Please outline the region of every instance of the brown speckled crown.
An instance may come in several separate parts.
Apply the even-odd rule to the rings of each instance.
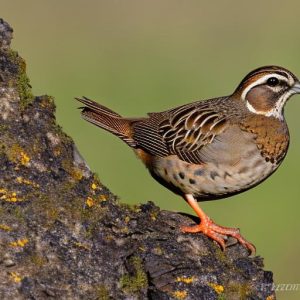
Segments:
[[[293,73],[283,67],[271,65],[270,66],[266,66],[258,68],[252,71],[245,76],[238,86],[235,92],[233,93],[235,93],[239,92],[245,88],[245,86],[261,77],[263,75],[271,74],[274,73],[287,77],[287,75],[291,76],[294,80],[296,82],[300,81],[298,79]]]

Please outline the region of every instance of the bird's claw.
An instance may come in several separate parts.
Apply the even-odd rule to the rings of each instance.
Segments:
[[[216,224],[208,218],[208,219],[204,220],[203,219],[199,225],[189,226],[185,226],[181,227],[181,231],[187,233],[196,233],[200,232],[204,234],[212,239],[217,242],[224,252],[226,246],[225,240],[230,236],[234,238],[247,249],[250,253],[250,255],[255,255],[256,249],[254,245],[242,237],[239,229],[220,226]]]

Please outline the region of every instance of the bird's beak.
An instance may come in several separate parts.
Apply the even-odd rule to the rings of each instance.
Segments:
[[[291,89],[294,93],[299,94],[300,92],[300,82],[299,81],[295,83]]]

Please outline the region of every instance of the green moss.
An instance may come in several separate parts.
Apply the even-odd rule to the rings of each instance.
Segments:
[[[47,219],[49,226],[50,224],[52,225],[59,217],[59,211],[57,207],[56,207],[52,204],[53,205],[48,205],[50,206],[46,209],[45,213],[46,211],[46,221]]]
[[[110,298],[108,290],[105,285],[102,284],[96,287],[96,299],[99,300],[109,300]]]
[[[46,258],[42,256],[37,254],[33,254],[31,257],[31,262],[36,266],[40,268],[40,267],[44,266],[47,262]]]
[[[40,105],[41,107],[49,110],[54,112],[56,108],[54,100],[54,97],[52,96],[47,95],[40,97],[40,102],[41,100]],[[60,126],[58,125],[54,126],[56,127]]]
[[[86,208],[81,205],[81,208],[79,212],[81,213],[80,218],[82,222],[86,222],[88,224],[86,228],[86,237],[90,239],[93,235],[98,233],[99,227],[99,222],[107,212],[107,208],[102,208],[98,206],[95,206],[91,208]]]
[[[18,52],[11,49],[9,49],[8,52],[8,57],[12,60],[10,61],[15,62],[17,61],[19,57]]]
[[[73,162],[68,159],[64,159],[66,160],[63,160],[62,165],[63,169],[76,181],[80,181],[81,180],[83,176],[83,172],[78,168],[73,165]]]
[[[137,213],[141,211],[140,205],[134,205],[121,202],[120,201],[119,205],[122,210],[127,210],[128,212],[132,212]]]
[[[34,97],[32,93],[30,84],[29,83],[29,79],[26,74],[25,72],[19,74],[17,84],[18,92],[21,100],[20,105],[21,109],[25,110],[24,109],[28,106],[28,104],[32,103]]]
[[[238,297],[236,296],[240,297],[237,299],[243,300],[248,298],[248,297],[251,293],[251,288],[248,283],[242,284],[234,283],[230,283],[229,285],[225,287],[225,291],[224,295],[226,298],[227,299],[232,299]]]
[[[225,254],[225,253],[219,246],[216,250],[215,254],[217,259],[222,262],[228,264],[226,265],[230,265],[230,262]]]
[[[131,257],[129,262],[132,266],[134,270],[134,274],[126,274],[121,277],[120,282],[122,289],[127,293],[132,294],[137,292],[140,291],[148,286],[148,281],[147,276],[143,268],[143,266],[141,258],[137,256],[132,256],[134,257]]]
[[[24,60],[20,57],[16,51],[10,50],[9,51],[8,56],[13,64],[17,65],[18,69],[18,73],[16,79],[16,84],[20,98],[20,105],[21,109],[25,109],[29,103],[30,104],[33,101],[34,97],[32,93],[29,79],[26,73],[26,64]]]
[[[6,214],[6,213],[5,209],[1,206],[0,207],[0,216],[2,216]]]
[[[29,161],[30,159],[28,155],[27,155],[25,151],[19,144],[15,143],[10,145],[8,146],[10,147],[5,146],[6,154],[8,158],[10,161],[15,163],[18,164],[26,165]]]
[[[8,129],[8,125],[0,124],[0,132],[5,131]]]
[[[48,194],[39,190],[28,194],[27,197],[35,200],[32,204],[31,208],[34,215],[39,216],[39,219],[40,225],[48,228],[52,227],[55,223],[55,222],[59,217],[59,201],[56,201],[56,198],[51,195],[50,193]]]
[[[11,214],[15,216],[17,220],[21,223],[25,223],[25,221],[24,214],[22,210],[19,206],[15,206],[11,208]]]

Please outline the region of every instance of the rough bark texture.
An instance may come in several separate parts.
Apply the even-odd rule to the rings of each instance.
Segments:
[[[152,203],[136,206],[120,204],[113,195],[90,170],[78,152],[71,138],[67,136],[55,122],[55,107],[53,98],[47,96],[33,97],[26,73],[24,60],[9,48],[13,30],[0,18],[0,290],[0,299],[7,299],[191,299],[276,299],[272,287],[272,273],[262,269],[263,263],[260,257],[249,258],[245,249],[235,243],[224,252],[213,242],[201,234],[182,234],[178,229],[178,223],[189,224],[194,222],[190,217],[166,211],[162,211]]]

